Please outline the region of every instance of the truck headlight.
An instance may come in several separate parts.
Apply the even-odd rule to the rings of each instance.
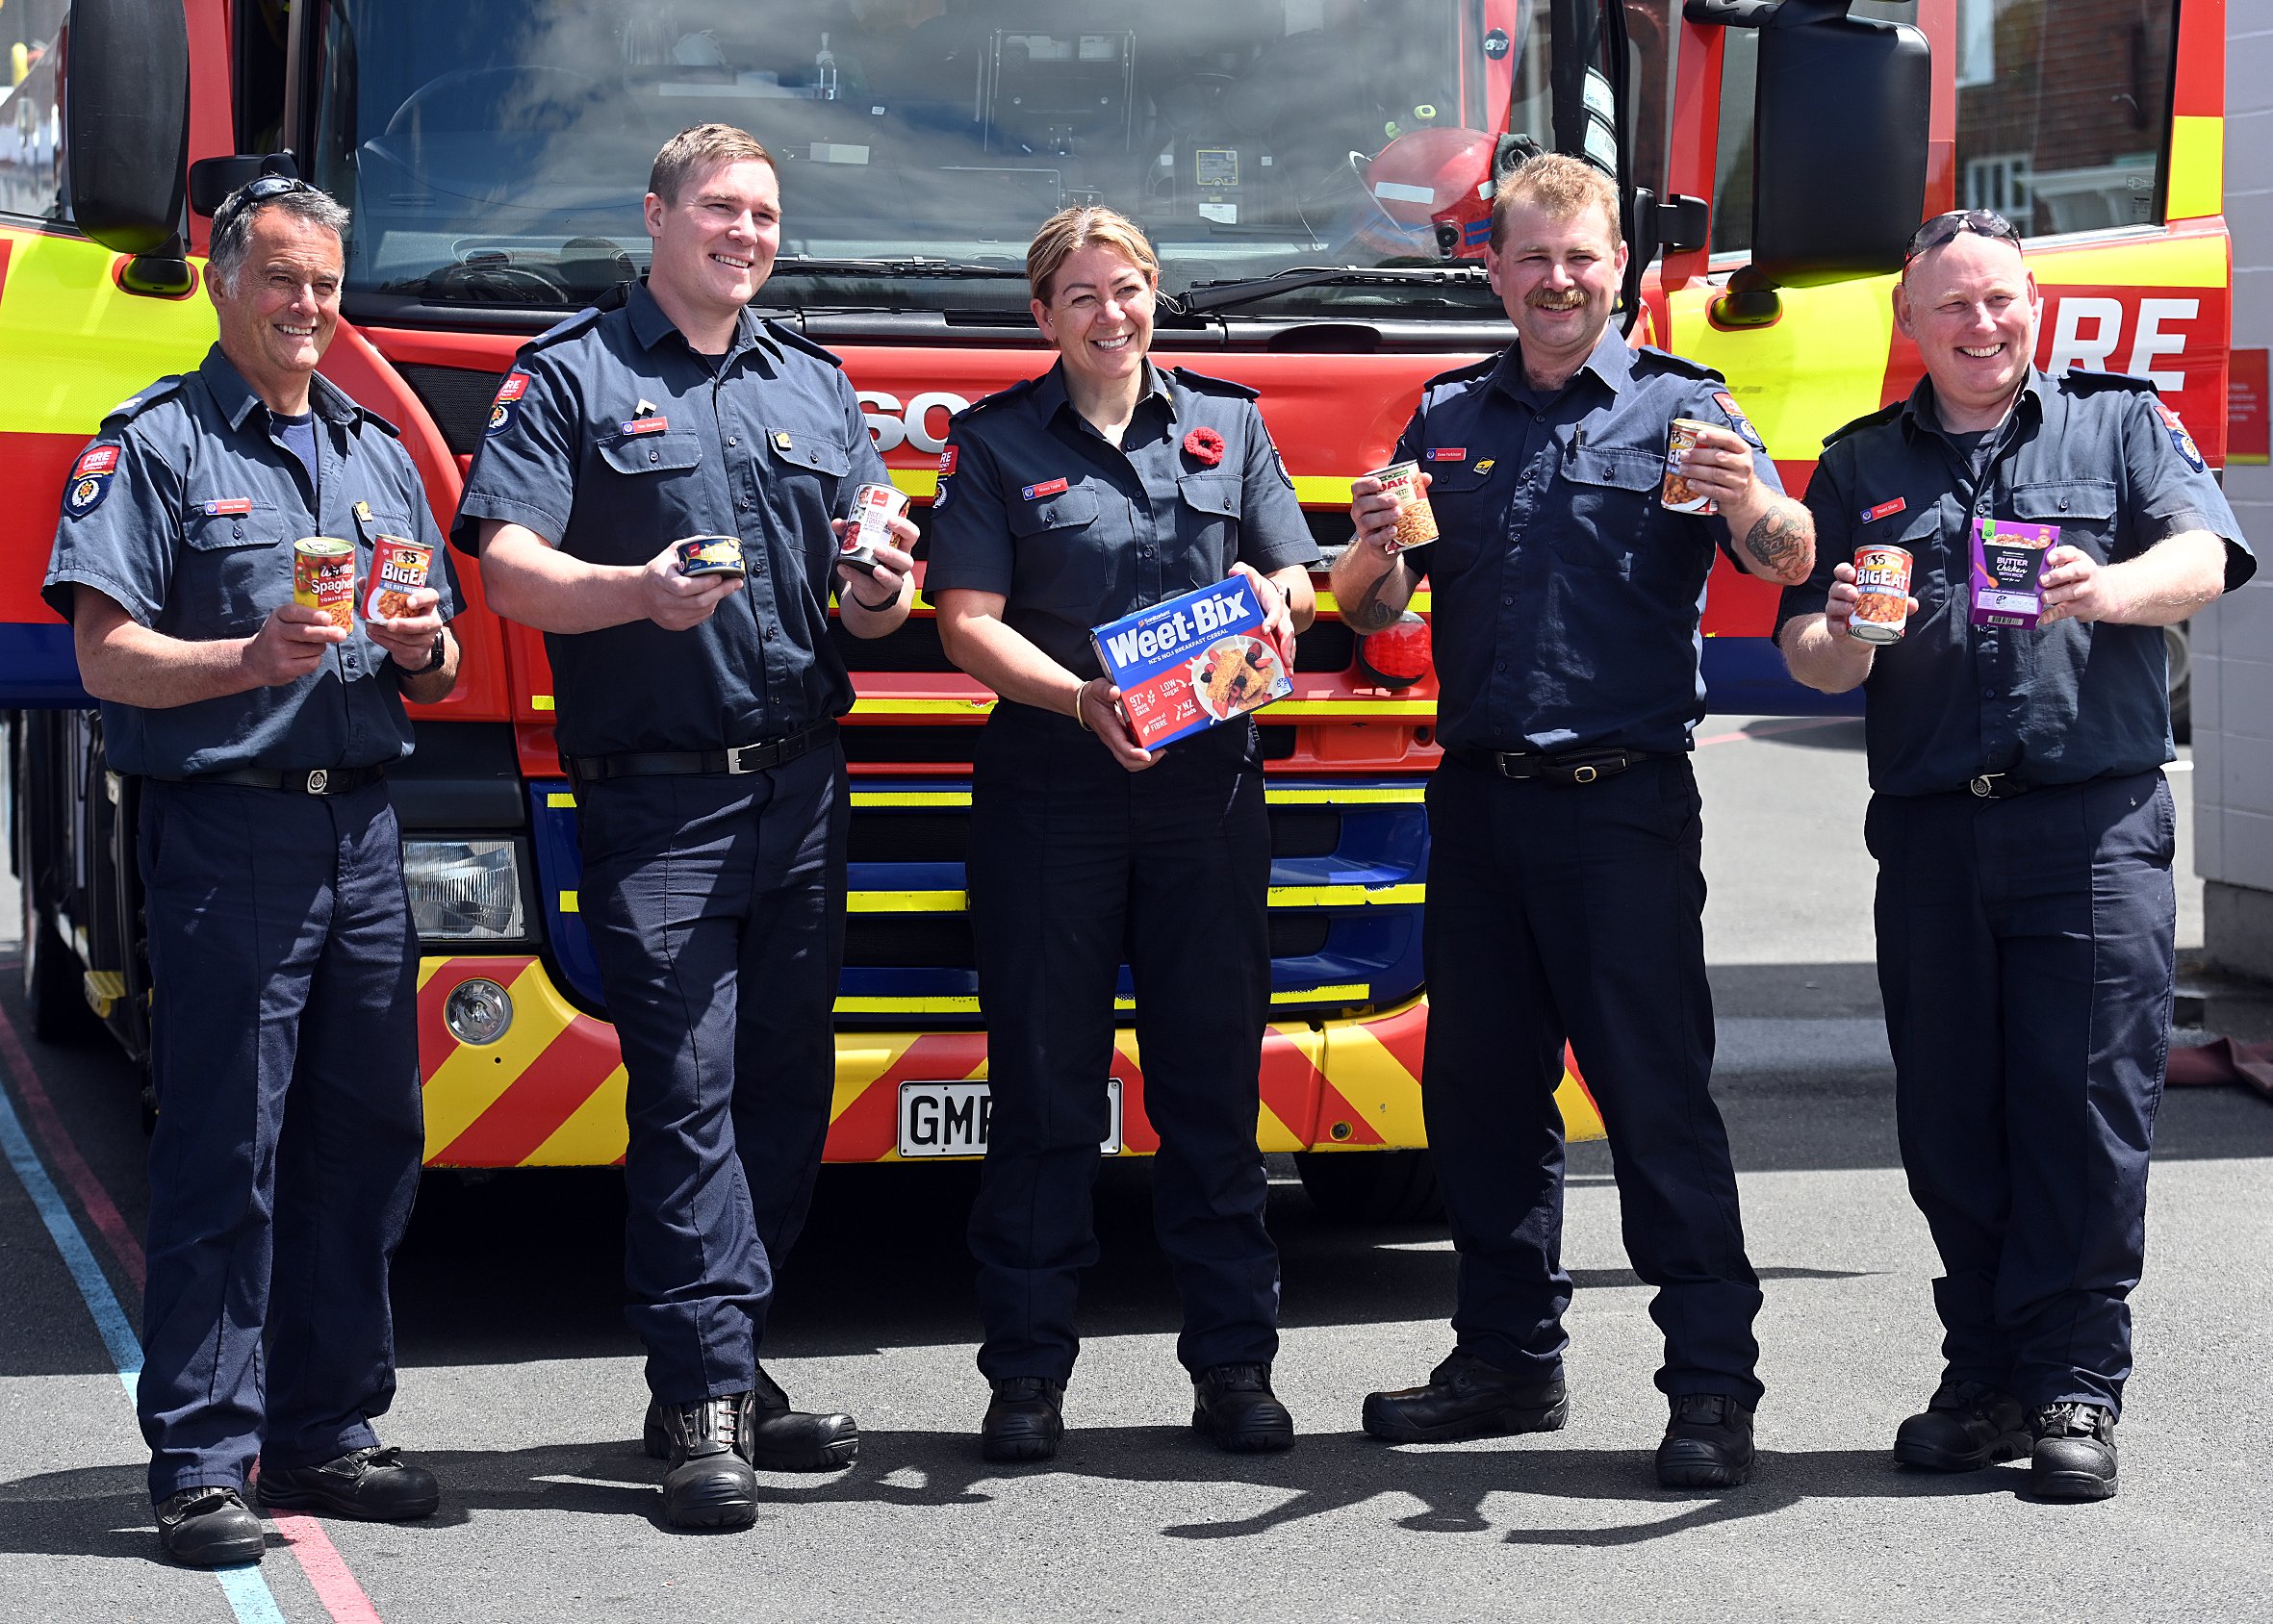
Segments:
[[[412,838],[403,842],[404,867],[415,929],[425,939],[469,941],[517,939],[526,935],[517,843],[510,839],[436,840]]]

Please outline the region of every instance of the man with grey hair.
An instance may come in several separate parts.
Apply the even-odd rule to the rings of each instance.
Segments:
[[[138,1399],[161,1544],[175,1561],[205,1567],[259,1561],[264,1530],[242,1497],[256,1457],[263,1502],[383,1521],[425,1516],[439,1504],[435,1479],[380,1445],[370,1426],[396,1390],[387,1272],[415,1193],[423,1143],[415,1018],[417,946],[385,773],[414,743],[403,701],[440,701],[456,682],[455,581],[416,470],[392,429],[314,372],[337,327],[346,212],[302,181],[265,175],[233,194],[216,214],[207,285],[219,338],[196,371],[162,379],[110,413],[69,474],[43,596],[72,625],[83,685],[100,701],[109,767],[140,781],[139,856],[147,912],[157,1125],[151,1148],[143,1366]],[[295,541],[326,538],[364,586],[382,537],[425,545],[435,571],[392,619],[295,602]]]

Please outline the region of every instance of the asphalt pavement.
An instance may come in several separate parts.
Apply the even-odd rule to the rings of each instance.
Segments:
[[[1098,1197],[1105,1259],[1085,1285],[1085,1350],[1059,1460],[1038,1469],[987,1466],[973,1440],[983,1399],[961,1225],[973,1173],[961,1166],[832,1168],[780,1290],[767,1364],[803,1406],[854,1410],[866,1434],[858,1464],[831,1477],[765,1476],[761,1519],[746,1534],[680,1535],[658,1521],[655,1465],[640,1454],[641,1358],[620,1316],[621,1183],[606,1171],[429,1179],[396,1274],[401,1391],[381,1430],[443,1477],[442,1513],[411,1527],[279,1517],[262,1568],[227,1581],[165,1565],[148,1528],[141,1448],[120,1369],[133,1354],[144,1148],[129,1068],[106,1048],[31,1042],[12,972],[0,996],[0,1134],[12,1171],[0,1171],[0,1620],[370,1620],[1294,1618],[2226,1619],[2273,1612],[2265,1565],[2273,1489],[2251,1459],[2273,1298],[2273,1106],[2235,1089],[2173,1090],[2162,1109],[2119,1497],[2095,1507],[2030,1503],[2018,1466],[1950,1479],[1903,1473],[1886,1453],[1895,1427],[1933,1387],[1932,1251],[1903,1188],[1870,947],[1859,723],[1715,718],[1702,728],[1713,967],[1722,1038],[1717,1084],[1737,1152],[1750,1251],[1764,1281],[1762,1460],[1752,1484],[1727,1493],[1660,1492],[1648,1465],[1665,1409],[1650,1383],[1659,1338],[1623,1255],[1607,1149],[1575,1148],[1567,1221],[1573,1414],[1560,1434],[1391,1450],[1357,1431],[1364,1391],[1418,1381],[1444,1352],[1456,1259],[1439,1228],[1349,1228],[1323,1220],[1281,1165],[1269,1217],[1285,1255],[1285,1337],[1276,1381],[1303,1434],[1285,1457],[1220,1456],[1188,1431],[1188,1386],[1173,1360],[1177,1301],[1152,1242],[1143,1167],[1109,1167]],[[2184,877],[2182,942],[2200,940],[2199,882]]]

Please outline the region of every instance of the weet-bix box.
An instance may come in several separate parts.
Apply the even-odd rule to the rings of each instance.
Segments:
[[[1264,618],[1250,581],[1236,575],[1226,581],[1184,595],[1094,629],[1090,639],[1108,677],[1121,690],[1123,709],[1139,743],[1150,750],[1290,695],[1291,683],[1286,661],[1264,629]]]

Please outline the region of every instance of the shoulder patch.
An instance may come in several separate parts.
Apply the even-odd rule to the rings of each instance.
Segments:
[[[1858,418],[1837,429],[1824,439],[1823,444],[1826,447],[1872,426],[1893,420],[1901,412],[1903,402],[1899,401],[1881,408],[1877,411]]]
[[[607,313],[595,306],[587,306],[523,344],[521,354],[525,355],[558,343],[588,330]]]
[[[1022,380],[986,395],[953,415],[950,423],[1021,398],[1032,392],[1040,380],[1036,377]]]
[[[1764,442],[1731,393],[1724,389],[1714,392],[1713,400],[1742,438],[1757,450],[1765,450]]]
[[[1725,380],[1717,369],[1673,352],[1647,345],[1639,345],[1631,348],[1632,363],[1647,369],[1724,384]]]
[[[486,430],[486,436],[495,436],[506,431],[516,420],[520,402],[524,395],[530,381],[530,374],[518,364],[500,382],[490,410]]]
[[[2196,472],[2206,471],[2207,466],[2205,459],[2175,409],[2158,398],[2155,403],[2155,409],[2169,435],[2175,449],[2185,463]]]
[[[95,511],[107,496],[119,466],[122,447],[115,441],[99,440],[84,449],[73,465],[67,478],[62,511],[74,520],[84,518]]]
[[[804,352],[824,361],[831,367],[841,369],[842,362],[838,355],[793,328],[772,318],[765,318],[758,324],[770,335],[785,346]]]
[[[2148,393],[2156,393],[2156,386],[2147,379],[2127,374],[2073,368],[2060,376],[2057,382],[2064,392],[2084,395],[2113,391]]]
[[[150,407],[176,394],[182,386],[183,378],[179,375],[170,375],[159,379],[106,412],[101,420],[103,425],[130,420]]]
[[[1194,371],[1188,368],[1177,367],[1169,369],[1169,376],[1199,393],[1246,399],[1259,399],[1260,391],[1240,383]]]

